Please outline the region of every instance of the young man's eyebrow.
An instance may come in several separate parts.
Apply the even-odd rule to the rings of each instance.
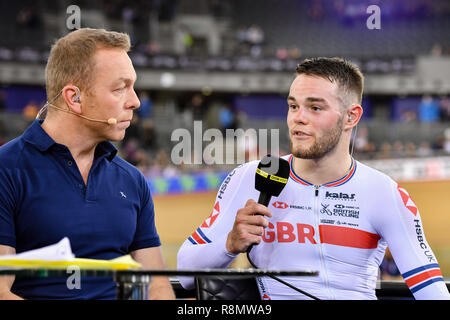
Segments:
[[[327,102],[324,98],[314,97],[307,97],[306,100],[308,102],[322,102],[327,104]]]
[[[292,96],[288,96],[287,99],[288,104],[290,102],[288,101],[292,101],[296,102],[296,99]]]
[[[325,104],[328,105],[328,101],[327,103],[326,99],[318,97],[308,97],[304,100],[307,102],[320,102]],[[296,102],[296,99],[292,96],[288,96],[287,101],[288,103],[292,101],[292,102]]]

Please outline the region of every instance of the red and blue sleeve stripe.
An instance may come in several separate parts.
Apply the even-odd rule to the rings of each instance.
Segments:
[[[197,228],[197,229],[188,239],[191,243],[195,245],[198,244],[202,244],[211,243],[212,241],[204,234],[200,228]]]
[[[430,264],[419,267],[411,270],[402,274],[403,278],[410,289],[412,293],[414,293],[436,282],[440,281],[444,281],[443,277],[438,264],[434,263],[435,264]]]

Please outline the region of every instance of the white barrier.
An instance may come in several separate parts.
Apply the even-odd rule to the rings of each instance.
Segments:
[[[450,157],[444,157],[416,158],[390,159],[361,161],[361,162],[386,174],[397,181],[416,181],[439,180],[450,180]]]

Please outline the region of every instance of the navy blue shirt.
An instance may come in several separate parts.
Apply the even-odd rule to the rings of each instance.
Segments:
[[[97,145],[93,162],[86,185],[68,148],[55,142],[41,127],[42,121],[36,120],[21,136],[0,147],[0,244],[14,247],[17,253],[53,244],[65,237],[69,238],[73,252],[77,258],[102,259],[113,259],[139,249],[160,246],[160,240],[156,230],[154,218],[154,207],[147,181],[139,170],[116,155],[117,151],[111,143],[103,142]],[[81,277],[81,289],[69,289],[66,284],[67,278],[41,278],[29,279],[16,277],[11,291],[19,296],[30,299],[115,299],[115,284],[111,278]]]

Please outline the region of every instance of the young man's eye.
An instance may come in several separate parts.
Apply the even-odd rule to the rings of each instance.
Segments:
[[[292,109],[296,109],[297,107],[297,106],[292,104],[288,106],[290,107],[288,108]]]
[[[312,105],[311,108],[313,111],[320,111],[321,109],[322,108],[316,105]]]

